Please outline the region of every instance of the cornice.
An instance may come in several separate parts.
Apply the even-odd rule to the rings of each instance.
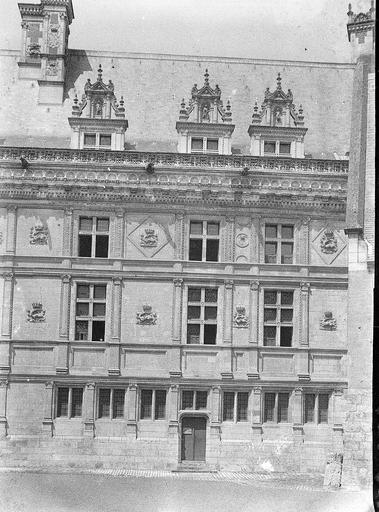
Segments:
[[[274,157],[262,157],[247,155],[226,155],[148,152],[99,150],[77,150],[53,148],[49,149],[45,148],[13,147],[1,146],[0,151],[0,161],[18,161],[22,155],[29,163],[46,162],[50,164],[59,163],[73,165],[80,163],[90,164],[92,169],[97,165],[109,166],[122,168],[141,165],[145,166],[149,162],[154,162],[155,168],[190,169],[216,169],[222,171],[239,171],[246,167],[251,171],[270,171],[292,173],[347,175],[349,162],[345,160],[306,159]],[[231,125],[220,125],[226,128]]]
[[[128,120],[124,119],[105,119],[107,118],[101,119],[94,118],[76,117],[69,117],[68,121],[71,127],[88,127],[101,130],[105,127],[108,128],[116,127],[128,128]]]

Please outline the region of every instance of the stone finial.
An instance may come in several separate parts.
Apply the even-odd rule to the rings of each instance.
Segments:
[[[277,78],[277,90],[281,90],[282,89],[281,84],[282,79],[279,71]]]
[[[205,85],[209,85],[209,76],[208,69],[206,69],[205,72],[204,76],[205,80],[204,81]]]
[[[98,81],[102,81],[102,73],[103,73],[101,64],[99,64],[98,73],[97,81],[98,79]]]

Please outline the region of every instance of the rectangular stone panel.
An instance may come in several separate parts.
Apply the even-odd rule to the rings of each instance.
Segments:
[[[54,347],[41,347],[19,346],[14,346],[13,349],[13,366],[16,367],[22,366],[25,367],[54,367]]]
[[[124,350],[122,357],[122,367],[127,372],[137,372],[140,374],[148,374],[167,370],[167,350],[152,350],[148,349],[142,350]]]
[[[105,348],[73,347],[71,357],[72,366],[76,368],[105,368]]]
[[[263,353],[261,356],[261,368],[262,372],[267,374],[274,375],[283,375],[288,374],[292,375],[294,372],[294,354]]]
[[[314,354],[312,357],[312,373],[320,375],[327,375],[325,376],[334,375],[338,376],[341,375],[341,356],[336,355],[322,354]]]

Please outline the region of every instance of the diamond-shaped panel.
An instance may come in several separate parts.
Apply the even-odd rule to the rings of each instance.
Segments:
[[[150,258],[156,255],[169,241],[169,230],[159,223],[155,222],[152,218],[148,217],[131,232],[128,236],[129,239],[138,250],[146,257]]]
[[[320,231],[313,240],[312,244],[314,248],[317,253],[325,263],[329,265],[336,259],[346,246],[346,242],[341,236],[336,228],[330,225],[328,225]]]

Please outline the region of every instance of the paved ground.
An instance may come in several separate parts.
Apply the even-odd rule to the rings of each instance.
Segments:
[[[0,512],[236,512],[373,512],[372,502],[370,493],[338,490],[326,490],[322,488],[319,476],[304,479],[300,477],[283,478],[279,475],[252,475],[240,473],[190,474],[182,474],[153,471],[142,471],[120,470],[113,471],[101,470],[71,473],[67,471],[58,473],[9,471],[1,470],[0,475]]]

